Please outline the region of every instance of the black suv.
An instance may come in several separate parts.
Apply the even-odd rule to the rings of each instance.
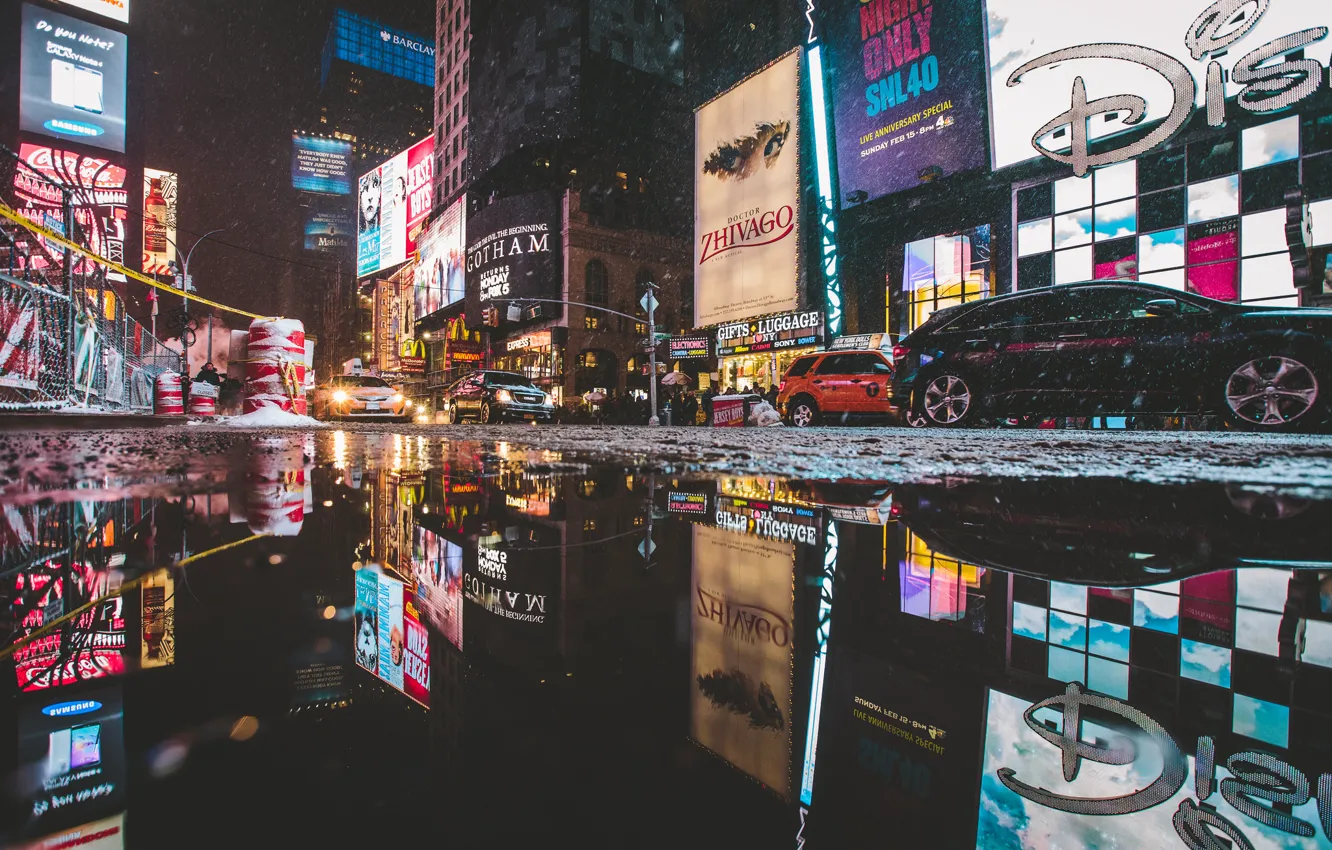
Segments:
[[[1234,426],[1263,431],[1307,430],[1327,423],[1332,377],[1332,310],[1248,305],[1223,302],[1163,287],[1120,281],[1094,281],[1026,291],[939,310],[894,348],[896,371],[892,392],[894,406],[911,410],[913,419],[934,426],[969,426],[982,417],[1197,413],[1222,415]]]
[[[441,409],[448,424],[457,423],[468,417],[487,424],[499,422],[506,419],[551,422],[555,407],[550,396],[521,374],[496,371],[478,371],[458,380],[443,391]]]

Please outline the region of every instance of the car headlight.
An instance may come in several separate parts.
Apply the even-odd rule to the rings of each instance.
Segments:
[[[346,402],[349,398],[348,393],[342,390],[335,390],[332,395],[332,399],[336,402]]]
[[[413,402],[410,400],[406,400],[404,404],[405,408],[409,409],[413,406]]]
[[[395,404],[400,403],[404,401],[404,397],[401,393],[397,393],[391,397],[391,402]]]
[[[553,396],[545,394],[543,398],[543,406],[549,407],[553,407],[554,403]]]
[[[505,389],[501,389],[497,391],[496,396],[497,401],[504,403],[512,402],[512,396],[511,392]]]

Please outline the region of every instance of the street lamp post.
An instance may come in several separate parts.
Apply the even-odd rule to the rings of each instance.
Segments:
[[[205,240],[213,235],[225,232],[225,229],[219,228],[208,232],[199,237],[186,253],[183,267],[182,290],[184,311],[186,315],[186,324],[188,324],[188,307],[189,301],[188,294],[190,283],[189,268],[190,260],[195,249]],[[188,380],[188,346],[186,342],[187,326],[181,330],[182,357],[183,369]],[[211,332],[212,321],[210,317],[208,362],[211,362],[212,351],[211,346],[212,337]],[[172,245],[179,254],[179,247],[172,241]]]

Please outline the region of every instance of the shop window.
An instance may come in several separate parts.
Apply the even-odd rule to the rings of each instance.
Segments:
[[[1299,155],[1300,129],[1298,115],[1246,129],[1241,133],[1241,167],[1246,170],[1297,159]]]
[[[1239,170],[1239,146],[1237,134],[1231,133],[1218,138],[1190,144],[1187,149],[1187,178],[1190,183],[1208,180]]]
[[[599,330],[603,328],[603,317],[587,312],[584,317],[584,326],[586,330]]]
[[[1047,218],[1052,214],[1053,200],[1052,184],[1046,183],[1017,190],[1016,208],[1019,223],[1037,218]]]
[[[906,300],[908,332],[923,324],[929,316],[938,309],[987,297],[992,294],[990,274],[990,225],[984,225],[962,233],[936,236],[906,244],[902,289]]]
[[[1176,148],[1138,158],[1138,187],[1140,192],[1145,192],[1181,186],[1185,183],[1185,160],[1186,156],[1184,148]]]
[[[585,300],[590,304],[603,305],[607,303],[609,285],[607,268],[603,262],[597,259],[593,259],[588,262],[585,268]]]
[[[1245,213],[1285,206],[1284,193],[1288,188],[1299,185],[1299,161],[1288,161],[1244,172],[1242,182],[1241,211]]]
[[[1182,226],[1185,221],[1185,190],[1183,186],[1143,195],[1139,198],[1138,223],[1142,231],[1151,231]]]

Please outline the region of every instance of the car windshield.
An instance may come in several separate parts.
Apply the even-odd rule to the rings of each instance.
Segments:
[[[503,372],[492,372],[486,374],[486,380],[487,384],[497,386],[507,386],[536,389],[529,379],[521,375]]]
[[[334,386],[346,388],[390,388],[389,384],[381,378],[374,376],[342,376],[334,379],[333,384]]]

